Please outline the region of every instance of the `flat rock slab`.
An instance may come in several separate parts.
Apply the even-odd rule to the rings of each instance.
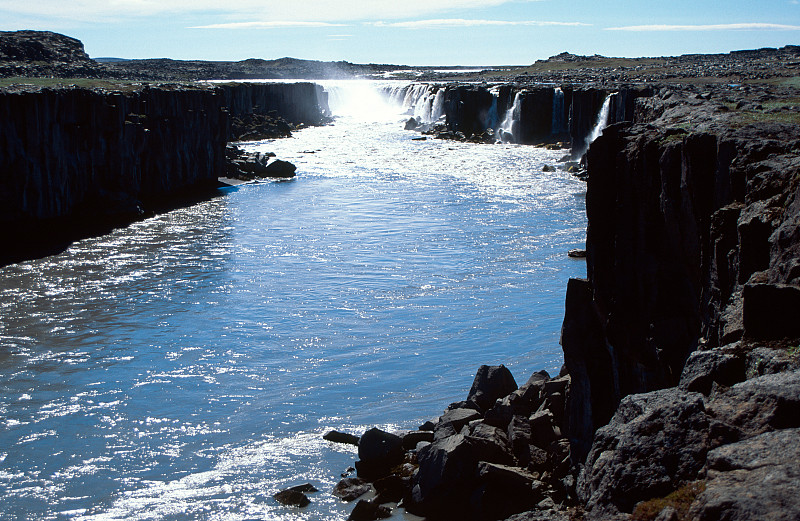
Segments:
[[[709,521],[723,519],[734,519],[738,521],[748,521],[793,520],[800,519],[800,467],[800,429],[787,429],[764,434],[710,451],[708,455],[709,478],[704,491],[690,509],[690,517],[699,521]]]

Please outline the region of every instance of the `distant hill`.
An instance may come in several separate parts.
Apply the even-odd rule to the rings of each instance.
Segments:
[[[727,54],[687,55],[674,57],[622,58],[577,55],[566,52],[527,66],[477,67],[422,67],[388,64],[356,64],[345,61],[327,62],[286,57],[275,59],[252,58],[240,61],[218,61],[155,59],[90,58],[79,40],[57,33],[42,31],[0,32],[0,78],[23,77],[108,79],[117,80],[182,82],[200,80],[301,79],[313,80],[354,78],[388,78],[427,81],[481,81],[490,82],[603,84],[668,82],[673,83],[769,83],[791,86],[800,85],[800,46],[787,46],[782,48],[735,51]]]

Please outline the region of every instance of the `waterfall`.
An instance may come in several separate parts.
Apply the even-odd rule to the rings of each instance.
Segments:
[[[401,87],[395,87],[387,94],[391,102],[399,106],[404,114],[413,116],[420,124],[429,124],[437,122],[444,115],[444,104],[445,88],[436,86],[423,84],[411,84]]]
[[[567,131],[564,115],[564,93],[561,88],[555,88],[553,96],[552,122],[551,125],[551,134],[556,135],[564,133]]]
[[[585,149],[588,149],[589,145],[599,137],[608,124],[611,103],[612,97],[616,94],[610,94],[605,99],[591,133],[587,136],[585,144]]]
[[[369,113],[375,112],[370,118],[382,119],[395,118],[400,114],[414,117],[419,124],[428,126],[439,121],[445,113],[445,88],[437,85],[414,83],[387,85],[376,85],[369,82],[345,81],[326,82],[326,91],[329,97],[331,107],[336,115],[353,115],[360,112],[365,112],[359,117],[367,117]]]
[[[438,121],[444,114],[444,110],[445,88],[442,87],[437,90],[435,95],[433,104],[431,117],[433,121]]]
[[[518,130],[521,114],[521,91],[518,91],[515,95],[512,106],[511,108],[507,110],[498,130],[500,140],[503,142],[507,142],[516,143],[518,140]]]

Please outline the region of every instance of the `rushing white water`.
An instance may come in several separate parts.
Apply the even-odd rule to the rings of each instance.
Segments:
[[[409,108],[403,106],[409,84],[325,83],[337,121],[333,125],[303,129],[287,139],[247,144],[247,150],[272,151],[298,165],[298,176],[291,181],[248,184],[226,190],[223,196],[142,221],[104,236],[77,242],[61,254],[0,269],[0,519],[155,520],[345,520],[354,506],[335,499],[329,491],[356,457],[354,449],[321,440],[329,428],[359,434],[373,425],[391,430],[413,428],[465,397],[479,365],[506,363],[520,383],[536,370],[558,371],[563,359],[558,344],[567,278],[585,276],[585,265],[566,256],[568,249],[582,246],[585,231],[584,184],[564,172],[542,172],[543,164],[555,164],[561,153],[528,147],[411,139],[420,135],[401,130]],[[277,490],[309,481],[320,489],[303,510],[281,507],[271,497]],[[401,99],[386,103],[391,90],[404,91]]]
[[[511,108],[507,110],[498,130],[499,139],[503,142],[514,143],[518,142],[519,136],[519,130],[518,130],[521,114],[521,91],[518,91],[515,95]]]
[[[398,85],[383,85],[379,90],[384,93],[389,102],[400,107],[403,113],[413,116],[421,124],[431,124],[439,121],[444,114],[444,107],[445,89],[436,85],[424,84],[402,84]],[[335,89],[341,87],[330,86]],[[397,108],[392,106],[393,111]]]
[[[601,135],[603,131],[608,125],[609,115],[612,98],[615,94],[610,94],[605,99],[599,112],[594,126],[585,141],[585,146],[584,151]]]

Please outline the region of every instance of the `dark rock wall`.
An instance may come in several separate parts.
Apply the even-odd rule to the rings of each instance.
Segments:
[[[306,82],[299,83],[251,83],[223,84],[218,86],[224,98],[224,104],[232,117],[239,117],[254,114],[267,114],[274,112],[291,123],[296,124],[317,125],[323,123],[326,117],[330,115],[328,104],[327,94],[320,85]]]
[[[608,422],[622,396],[677,385],[687,356],[699,346],[710,347],[746,338],[758,340],[800,336],[795,320],[786,320],[788,315],[800,313],[798,245],[798,162],[790,153],[799,144],[787,126],[765,125],[730,132],[685,134],[678,130],[660,130],[643,125],[616,125],[608,128],[586,153],[589,172],[587,192],[587,281],[570,282],[562,340],[566,364],[573,379],[573,394],[570,398],[571,438],[576,459],[585,457],[594,430]]]
[[[57,218],[74,214],[83,205],[112,196],[124,196],[139,200],[158,197],[192,186],[213,183],[223,167],[227,120],[220,93],[212,90],[183,90],[147,89],[130,93],[103,93],[81,89],[45,90],[33,93],[0,93],[0,153],[0,195],[0,222],[5,227],[15,222]]]
[[[520,97],[520,121],[518,133],[519,142],[527,144],[544,142],[550,138],[552,131],[554,88],[539,88],[523,91]]]
[[[484,87],[459,85],[452,87],[448,87],[445,93],[444,108],[448,129],[454,132],[461,132],[466,135],[480,134],[487,128],[493,103],[493,95]]]
[[[3,244],[0,265],[38,254],[53,253],[37,250],[84,235],[102,232],[104,228],[126,223],[153,209],[174,204],[179,196],[200,192],[213,193],[219,176],[225,173],[225,146],[230,137],[229,112],[233,114],[274,111],[292,121],[316,124],[323,120],[327,103],[319,86],[306,83],[293,85],[247,84],[214,88],[169,87],[147,88],[126,92],[95,91],[86,89],[45,89],[34,92],[0,92],[0,240]]]

